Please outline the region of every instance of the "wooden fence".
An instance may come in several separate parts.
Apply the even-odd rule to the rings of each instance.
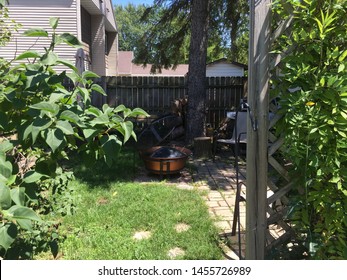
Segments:
[[[97,94],[92,96],[92,104],[100,108],[105,102],[114,107],[122,104],[132,109],[138,107],[143,109],[150,114],[156,115],[160,115],[171,112],[171,106],[173,101],[189,96],[187,89],[187,77],[171,77],[149,76],[136,76],[132,77],[126,76],[114,76],[110,77],[103,77],[94,81],[107,89],[107,99]],[[240,100],[246,96],[246,83],[247,79],[244,77],[208,77],[206,80],[207,89],[206,90],[206,123],[210,123],[213,128],[218,128],[222,120],[226,118],[226,112],[235,110],[240,103]],[[69,79],[64,84],[68,89],[72,89],[74,86]]]
[[[171,77],[139,76],[135,77],[115,76],[105,78],[107,87],[107,103],[111,106],[115,106],[122,104],[130,108],[140,107],[149,113],[158,115],[171,112],[171,105],[174,100],[190,96],[187,90],[187,77]],[[226,116],[226,112],[234,110],[239,105],[240,101],[245,95],[245,83],[246,79],[243,77],[210,77],[206,79],[207,90],[206,94],[207,100],[206,106],[207,114],[207,123],[210,123],[214,128],[218,127],[220,123]]]

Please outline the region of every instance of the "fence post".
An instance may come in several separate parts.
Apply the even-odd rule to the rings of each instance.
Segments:
[[[269,75],[269,60],[271,0],[251,0],[250,13],[250,23],[249,64],[248,91],[248,101],[255,118],[257,125],[256,131],[252,128],[251,120],[248,120],[247,141],[247,177],[246,181],[247,185],[246,222],[246,259],[264,259],[265,255],[265,236],[267,225],[266,217],[267,197],[267,173],[268,161],[267,154],[268,132],[268,97]]]

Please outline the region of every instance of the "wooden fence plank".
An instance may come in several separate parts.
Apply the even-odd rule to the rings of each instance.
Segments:
[[[187,77],[158,77],[154,76],[132,77],[116,76],[118,77],[106,77],[107,84],[108,104],[111,106],[116,106],[122,104],[130,108],[140,107],[151,114],[162,114],[171,112],[171,102],[177,99],[181,99],[188,96],[187,89]],[[207,104],[207,108],[206,123],[210,123],[216,129],[224,118],[225,120],[227,111],[235,110],[239,104],[240,99],[244,97],[244,89],[245,77],[210,77],[206,78],[207,86],[206,92]]]

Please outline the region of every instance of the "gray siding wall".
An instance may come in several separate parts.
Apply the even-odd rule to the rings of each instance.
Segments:
[[[93,39],[92,43],[91,50],[92,71],[98,74],[98,75],[105,76],[106,74],[105,48],[105,24],[104,17],[102,16],[93,16],[92,21],[92,35]]]
[[[215,63],[217,64],[208,65],[206,69],[206,76],[209,77],[229,77],[227,76],[236,77],[240,77],[244,76],[244,71],[241,67],[227,63]]]
[[[42,28],[50,32],[52,31],[49,24],[49,17],[56,17],[60,18],[59,24],[57,29],[57,33],[63,33],[68,32],[79,38],[77,26],[77,3],[80,0],[11,0],[9,8],[10,18],[23,25],[14,35],[12,41],[6,46],[0,48],[0,56],[10,60],[21,53],[29,49],[43,52],[45,47],[49,47],[50,40],[46,38],[26,37],[21,34],[26,30],[32,28]],[[56,51],[61,58],[74,62],[75,58],[76,49],[65,44],[57,46]],[[57,68],[58,71],[66,69],[64,68]]]
[[[117,62],[118,44],[118,40],[117,38],[118,34],[114,32],[110,33],[108,33],[108,49],[109,51],[107,56],[107,71],[106,75],[109,76],[113,76],[117,75]]]

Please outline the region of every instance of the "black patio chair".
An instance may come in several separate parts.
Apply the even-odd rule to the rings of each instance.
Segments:
[[[176,129],[182,126],[182,118],[174,114],[168,114],[158,118],[154,120],[149,124],[143,128],[137,137],[138,149],[144,149],[160,145],[171,139],[171,136],[173,136]]]
[[[241,143],[242,144],[247,144],[247,112],[241,111],[236,114],[235,118],[235,122],[233,130],[232,137],[228,139],[222,139],[218,137],[218,135],[214,138],[213,149],[213,160],[215,159],[215,155],[218,147],[218,145],[227,145],[231,147],[234,155],[235,157],[237,151],[235,149],[239,149]]]

